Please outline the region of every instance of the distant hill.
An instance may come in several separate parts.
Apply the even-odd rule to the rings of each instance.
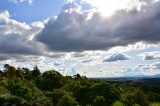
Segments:
[[[156,74],[156,75],[151,76],[154,78],[160,78],[160,74]]]
[[[132,79],[130,80],[134,79],[138,79],[151,78],[160,78],[160,74],[155,74],[157,75],[138,75],[130,76],[132,75],[128,76],[114,77],[103,77],[91,78],[88,79],[101,79],[106,80],[104,79],[111,80],[118,80],[119,79],[124,80],[122,79],[127,80]]]

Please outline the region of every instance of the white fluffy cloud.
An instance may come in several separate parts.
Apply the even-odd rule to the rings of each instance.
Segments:
[[[108,1],[104,0],[80,0],[83,2],[81,3],[86,3],[90,5],[95,8],[97,8],[95,9],[103,15],[106,16],[110,16],[114,14],[114,12],[115,12],[119,10],[125,9],[130,10],[134,9],[141,10],[141,7],[144,5],[146,5],[146,1],[142,0],[112,0]]]
[[[159,75],[160,74],[159,69],[160,71],[160,62],[154,62],[156,63],[146,64],[141,64],[131,68],[124,68],[118,72],[121,76],[130,77],[142,77],[146,76]]]
[[[55,58],[59,58],[66,55],[63,53],[55,53],[48,50],[45,45],[41,43],[36,41],[33,39],[37,33],[38,33],[44,28],[44,24],[49,20],[40,21],[29,24],[23,23],[13,19],[12,18],[9,12],[10,11],[5,10],[5,11],[0,12],[0,64],[4,64],[6,63],[11,64],[17,66],[23,66],[30,67],[40,63],[44,61],[44,59],[48,57]],[[39,68],[43,69],[45,64],[41,65],[41,67]],[[25,62],[29,62],[30,63],[25,63]],[[49,69],[49,65],[46,66],[48,66]],[[50,66],[54,66],[52,65],[50,65]]]
[[[0,12],[0,22],[4,24],[0,25],[0,60],[10,59],[14,58],[19,59],[16,61],[21,61],[23,58],[23,60],[28,57],[26,56],[32,55],[43,56],[45,55],[44,51],[48,52],[44,45],[38,42],[34,41],[33,40],[34,36],[43,29],[43,24],[39,22],[35,22],[31,24],[33,25],[29,25],[25,23],[22,23],[11,18],[11,17],[8,11],[7,10]]]
[[[37,33],[41,31],[44,26],[42,22],[33,22],[31,27],[30,25],[29,25],[25,23],[19,22],[13,19],[11,19],[11,17],[8,11],[6,9],[4,12],[3,10],[0,14],[0,22],[2,22],[5,24],[1,26],[0,27],[0,32],[1,36],[4,35],[17,34],[25,38],[30,39]]]

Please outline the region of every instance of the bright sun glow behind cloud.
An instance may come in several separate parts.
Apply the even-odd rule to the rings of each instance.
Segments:
[[[82,0],[82,2],[90,4],[92,7],[96,8],[98,12],[100,12],[103,16],[107,16],[107,17],[112,15],[113,14],[118,10],[125,9],[129,10],[133,8],[135,8],[139,10],[140,10],[141,5],[145,5],[145,3],[139,0]]]

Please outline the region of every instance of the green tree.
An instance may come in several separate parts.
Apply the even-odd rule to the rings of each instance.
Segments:
[[[79,80],[77,79],[81,79],[83,78],[79,75],[81,74],[75,74],[77,75],[73,75],[73,78]]]
[[[133,91],[127,92],[124,94],[122,94],[122,98],[121,96],[123,102],[128,106],[131,106],[136,104],[142,106],[148,106],[147,97],[148,96],[143,93],[145,92],[143,92],[139,89],[134,89]]]
[[[27,68],[22,68],[22,69],[24,72],[24,78],[27,80],[31,80],[32,78],[32,72]]]
[[[16,76],[16,68],[7,64],[5,64],[4,67],[4,76],[9,77],[7,78],[12,78]]]
[[[61,98],[63,99],[60,99],[57,105],[58,106],[79,106],[79,105],[75,100],[74,98],[68,95],[65,95]]]
[[[115,101],[119,99],[120,95],[118,90],[109,84],[104,82],[99,82],[101,83],[95,84],[91,87],[90,96],[91,101],[93,101],[97,100],[98,101],[96,102],[101,101],[105,102],[103,106],[105,105],[107,106],[111,106]]]
[[[32,76],[35,77],[39,77],[37,76],[41,75],[39,68],[36,66],[35,66],[32,72]]]
[[[49,90],[50,91],[54,89],[57,89],[63,86],[63,77],[59,72],[52,70],[51,71],[47,71],[42,75],[43,81],[43,89],[45,90]]]
[[[93,106],[106,106],[105,100],[103,96],[96,96],[93,101]]]
[[[55,105],[56,106],[58,102],[63,96],[64,95],[68,93],[61,89],[55,89],[52,91],[48,91],[44,92],[47,97],[51,98],[53,105]]]
[[[23,83],[20,79],[17,79],[13,80],[9,80],[8,87],[7,87],[11,94],[14,95],[21,97],[28,101],[30,101],[32,98],[32,93],[30,88],[26,86],[24,82]]]

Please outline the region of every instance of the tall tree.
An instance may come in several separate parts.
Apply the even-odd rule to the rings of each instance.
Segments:
[[[32,72],[32,76],[35,77],[36,77],[40,75],[41,75],[39,68],[36,66],[35,66]]]

